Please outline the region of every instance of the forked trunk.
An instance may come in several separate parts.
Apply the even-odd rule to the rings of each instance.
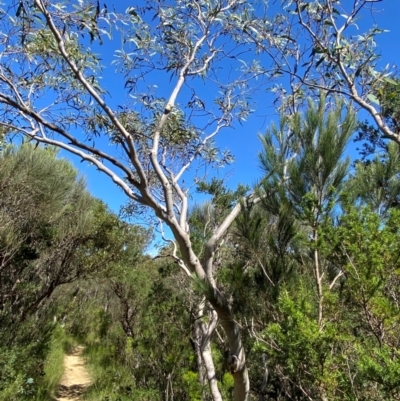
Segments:
[[[250,386],[244,348],[242,343],[240,329],[234,318],[232,311],[226,298],[219,290],[213,277],[213,262],[214,252],[217,244],[241,210],[241,204],[238,203],[215,232],[206,245],[204,260],[204,265],[201,264],[199,259],[192,249],[192,245],[190,239],[190,235],[181,228],[174,219],[167,220],[167,223],[171,229],[178,244],[182,255],[182,262],[186,263],[186,269],[203,281],[207,288],[205,296],[207,300],[213,308],[224,331],[228,341],[229,351],[227,366],[234,379],[234,401],[247,401],[250,390]]]
[[[228,341],[229,349],[229,354],[226,362],[228,369],[232,375],[234,380],[234,401],[247,401],[249,396],[250,386],[249,377],[246,362],[245,352],[243,347],[239,325],[235,321],[230,307],[225,297],[224,298],[218,289],[214,288],[213,295],[209,301],[215,309]]]

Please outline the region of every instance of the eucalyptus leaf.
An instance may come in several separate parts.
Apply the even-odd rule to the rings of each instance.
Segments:
[[[368,94],[367,97],[371,102],[376,104],[379,105],[380,105],[380,102],[378,98],[373,94]]]

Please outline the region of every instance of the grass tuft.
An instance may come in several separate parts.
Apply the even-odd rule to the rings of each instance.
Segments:
[[[49,351],[44,364],[44,375],[43,379],[39,384],[37,401],[52,400],[64,371],[64,355],[71,352],[76,344],[73,339],[68,336],[60,325],[57,325],[52,333],[49,346]]]

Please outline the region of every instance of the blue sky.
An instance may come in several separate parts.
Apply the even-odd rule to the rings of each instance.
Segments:
[[[215,174],[220,177],[227,177],[228,184],[233,187],[240,182],[246,184],[253,185],[260,174],[257,159],[257,155],[260,150],[259,134],[264,132],[270,123],[276,120],[276,113],[272,101],[272,97],[266,93],[258,96],[254,100],[254,114],[242,125],[236,125],[234,129],[227,129],[218,136],[218,144],[224,149],[229,149],[235,155],[236,163],[219,170],[215,170]],[[377,38],[378,50],[382,55],[382,63],[400,65],[400,0],[385,0],[377,4],[377,8],[383,10],[369,17],[364,16],[369,26],[372,17],[380,28],[391,31],[381,35]],[[90,192],[95,196],[104,200],[112,210],[118,212],[120,206],[126,202],[126,196],[109,179],[91,167],[63,152],[62,156],[71,160],[79,171],[85,176]],[[116,103],[123,99],[123,81],[114,74],[115,67],[108,65],[112,59],[105,57],[102,62],[105,68],[103,74],[104,80],[108,82],[108,87],[116,88],[120,87],[121,91],[116,90],[112,95],[110,103]],[[117,10],[123,10],[132,5],[131,1],[120,0],[115,2]],[[174,77],[170,83],[166,78],[162,90],[167,95],[174,82]],[[97,49],[105,53],[112,47],[110,43],[106,43]],[[343,4],[352,4],[351,0],[344,0]],[[108,8],[113,9],[112,5],[107,1]]]
[[[260,175],[257,159],[257,155],[260,150],[258,135],[264,131],[272,121],[276,121],[276,112],[267,95],[255,98],[255,112],[247,121],[233,129],[228,129],[219,135],[218,142],[222,148],[230,149],[234,155],[236,160],[234,164],[215,172],[221,177],[227,177],[228,183],[233,187],[239,182],[252,185]],[[378,50],[382,55],[382,63],[400,65],[400,0],[385,0],[377,6],[383,10],[371,16],[379,27],[391,31],[377,37]],[[126,202],[125,195],[108,179],[92,168],[86,168],[80,162],[75,162],[76,167],[85,174],[90,191],[96,196],[104,200],[113,210],[118,211],[119,207]],[[133,3],[126,1],[120,1],[117,8],[122,9]],[[350,1],[345,0],[344,4]]]

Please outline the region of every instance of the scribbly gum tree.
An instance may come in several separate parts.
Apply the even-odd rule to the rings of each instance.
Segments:
[[[176,0],[142,1],[122,12],[110,5],[101,7],[99,1],[79,0],[69,2],[41,0],[19,0],[2,7],[0,44],[1,48],[0,81],[1,125],[5,131],[22,135],[33,141],[62,148],[92,165],[107,176],[126,194],[132,208],[143,208],[147,214],[169,228],[173,236],[171,256],[187,275],[196,277],[203,283],[204,295],[212,311],[207,326],[200,330],[204,335],[202,354],[213,399],[220,400],[209,340],[218,321],[224,330],[229,349],[227,362],[234,379],[234,400],[247,400],[249,395],[249,379],[239,326],[234,317],[227,297],[215,281],[214,251],[242,208],[242,203],[229,207],[214,227],[200,255],[193,247],[188,217],[190,189],[214,167],[229,163],[232,158],[229,152],[221,152],[214,138],[225,128],[234,127],[237,122],[245,120],[250,112],[249,98],[272,79],[284,74],[289,75],[290,95],[281,97],[282,111],[295,111],[307,94],[323,91],[346,96],[370,113],[380,128],[388,137],[397,140],[397,135],[383,121],[373,103],[376,99],[370,96],[375,86],[387,76],[387,71],[377,72],[373,44],[374,29],[362,39],[344,37],[360,11],[376,2],[355,0],[345,18],[339,1],[330,0],[319,2],[284,1],[281,12],[268,20],[265,2],[249,2],[241,0]],[[278,95],[284,92],[282,87],[274,87]],[[201,317],[203,306],[200,302],[198,312]]]
[[[248,58],[253,45],[241,39],[241,25],[254,19],[252,7],[244,1],[144,1],[120,14],[114,9],[100,8],[99,2],[81,1],[69,3],[35,0],[15,2],[2,17],[2,62],[0,67],[2,123],[5,128],[38,142],[57,146],[76,155],[110,177],[135,205],[144,207],[171,230],[174,237],[172,256],[180,267],[189,275],[195,275],[206,284],[207,301],[215,312],[205,333],[209,341],[218,316],[229,344],[229,369],[235,378],[234,399],[246,400],[249,393],[249,381],[239,327],[235,320],[225,295],[220,292],[213,276],[213,254],[215,248],[240,210],[240,206],[232,209],[210,237],[203,260],[193,251],[188,225],[189,191],[191,184],[184,185],[183,177],[188,174],[193,181],[206,167],[222,165],[231,160],[230,153],[221,153],[212,140],[223,128],[232,126],[237,119],[245,119],[250,110],[247,100],[254,77],[260,72],[251,64],[239,61]],[[203,358],[208,374],[213,400],[222,399],[216,383],[210,347],[206,343],[203,348]],[[103,64],[112,64],[119,76],[112,75],[111,83],[101,79]],[[226,58],[230,64],[229,80],[221,64]],[[123,42],[122,48],[112,48],[114,44]]]

